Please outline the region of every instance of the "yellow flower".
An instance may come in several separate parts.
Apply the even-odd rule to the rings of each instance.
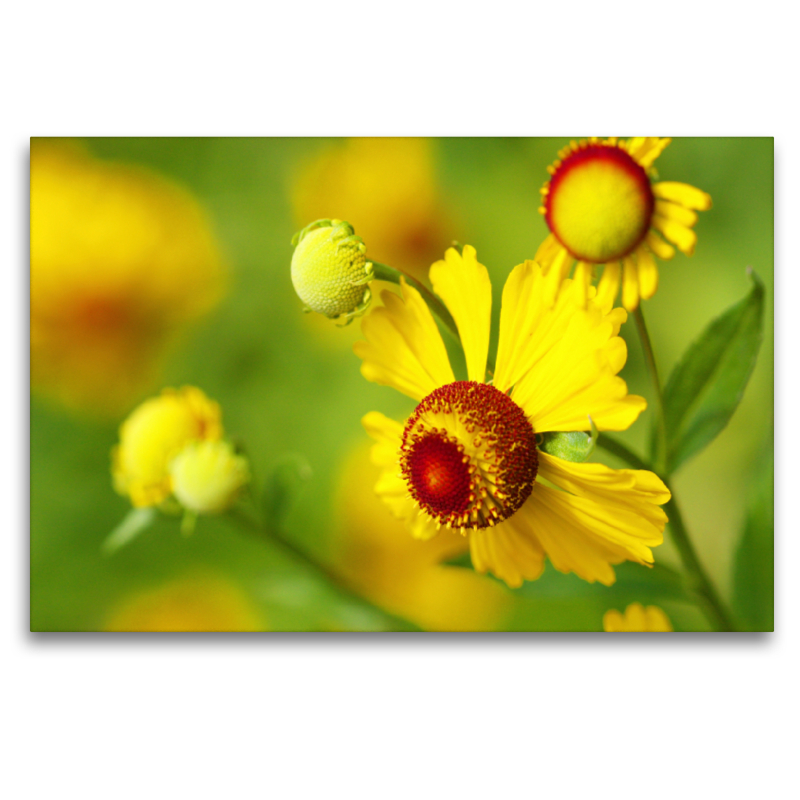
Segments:
[[[174,496],[183,507],[197,513],[219,513],[230,507],[243,487],[249,480],[248,460],[235,454],[232,444],[219,440],[190,441],[170,463],[169,470]]]
[[[578,297],[583,304],[596,266],[605,265],[598,289],[598,297],[602,303],[616,298],[622,276],[622,300],[626,310],[635,311],[640,298],[650,299],[658,288],[658,271],[653,254],[666,261],[674,256],[674,245],[686,255],[693,253],[697,238],[692,228],[698,219],[696,211],[712,208],[709,194],[686,184],[673,182],[651,182],[654,161],[670,142],[670,138],[636,137],[626,141],[612,138],[602,142],[596,138],[571,144],[559,152],[559,158],[548,170],[552,176],[542,189],[543,205],[539,210],[544,216],[551,233],[541,245],[535,257],[547,273],[552,270],[560,279],[567,276],[575,260],[577,265],[574,277],[579,288]]]
[[[115,488],[120,494],[127,495],[135,507],[158,505],[173,493],[169,467],[170,463],[191,441],[220,440],[222,436],[221,412],[218,404],[208,399],[202,391],[194,387],[184,387],[180,390],[164,389],[159,396],[147,400],[131,413],[120,427],[120,443],[112,452],[112,471]]]
[[[297,294],[309,309],[332,319],[341,319],[346,323],[365,312],[370,302],[371,292],[368,284],[373,278],[372,264],[366,260],[366,247],[362,239],[354,235],[354,229],[345,221],[324,219],[311,223],[295,235],[292,243],[296,246],[291,265],[291,277]]]
[[[31,146],[31,386],[73,408],[118,415],[153,382],[163,359],[179,335],[220,300],[225,282],[220,253],[205,214],[188,192],[145,170],[92,158],[75,144],[33,140]]]
[[[468,534],[473,565],[478,572],[490,571],[514,587],[541,574],[546,553],[556,569],[609,585],[616,579],[611,565],[627,560],[648,563],[653,560],[650,548],[662,542],[666,516],[660,507],[671,495],[658,477],[648,471],[614,470],[597,463],[571,463],[537,450],[537,433],[591,429],[590,415],[598,430],[623,430],[630,426],[647,404],[642,397],[628,395],[625,382],[617,376],[627,357],[625,342],[617,335],[626,311],[599,303],[591,286],[585,310],[575,303],[576,283],[568,279],[558,287],[551,306],[541,268],[530,260],[514,268],[504,288],[496,369],[491,383],[485,383],[490,330],[491,286],[486,268],[478,263],[475,250],[467,245],[461,255],[453,248],[429,271],[433,287],[455,319],[465,351],[468,381],[457,381],[431,311],[412,287],[403,285],[404,299],[384,291],[384,307],[373,309],[361,323],[366,341],[357,341],[354,350],[363,361],[361,372],[368,380],[393,387],[419,403],[404,424],[372,411],[362,421],[375,442],[372,459],[384,469],[375,489],[397,517],[406,520],[416,538],[429,539],[444,525]]]
[[[311,219],[330,218],[347,219],[369,245],[371,256],[376,260],[424,279],[427,266],[451,239],[446,232],[445,214],[437,185],[433,147],[430,140],[415,138],[354,138],[327,147],[303,168],[292,188],[292,201],[298,225]]]
[[[129,632],[244,632],[261,631],[266,629],[261,613],[241,589],[227,580],[214,575],[200,574],[177,579],[160,586],[139,592],[123,600],[109,615],[105,625],[106,631]]]
[[[337,494],[337,535],[333,545],[334,560],[338,570],[354,588],[379,606],[416,624],[425,630],[440,631],[469,631],[502,629],[512,610],[514,600],[505,589],[496,582],[487,581],[469,570],[445,566],[440,563],[467,550],[467,540],[453,531],[442,531],[441,535],[424,542],[417,541],[407,535],[404,524],[387,513],[381,501],[374,493],[353,491],[353,486],[373,485],[379,474],[379,468],[370,463],[368,449],[359,447],[347,460],[342,469]]]
[[[624,615],[613,609],[606,612],[603,618],[604,631],[609,632],[672,632],[673,629],[669,619],[661,609],[655,606],[649,606],[645,608],[638,602],[632,604],[627,607]]]

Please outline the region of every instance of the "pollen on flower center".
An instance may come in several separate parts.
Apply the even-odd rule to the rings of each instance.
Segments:
[[[490,527],[514,514],[530,495],[538,468],[535,434],[523,411],[507,395],[491,386],[473,381],[458,381],[439,388],[423,399],[406,423],[400,454],[400,466],[411,496],[419,506],[440,524],[461,529]]]
[[[631,253],[643,240],[649,230],[655,202],[647,172],[626,151],[612,144],[591,144],[581,143],[552,168],[552,176],[544,198],[545,218],[553,234],[576,259],[598,264],[620,259]]]

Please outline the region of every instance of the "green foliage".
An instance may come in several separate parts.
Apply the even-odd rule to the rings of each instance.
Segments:
[[[764,308],[764,284],[752,270],[748,270],[754,285],[749,295],[712,322],[686,352],[673,371],[664,392],[665,417],[668,435],[667,454],[667,472],[671,473],[712,441],[726,426],[740,402],[756,361],[763,334]]]
[[[754,470],[743,532],[735,557],[734,576],[733,610],[738,619],[740,629],[752,631],[774,631],[774,474],[773,451],[771,447],[757,463]]]

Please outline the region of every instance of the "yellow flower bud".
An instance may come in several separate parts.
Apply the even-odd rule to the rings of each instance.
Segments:
[[[604,632],[672,632],[673,628],[669,619],[663,610],[656,606],[643,607],[640,603],[633,603],[628,606],[623,615],[615,609],[608,610],[605,614],[603,620]]]
[[[230,443],[218,440],[212,441],[192,442],[171,461],[170,471],[174,496],[185,508],[196,513],[219,513],[231,506],[241,488],[249,481],[249,471],[246,459],[236,454]]]
[[[346,325],[355,317],[363,314],[369,306],[371,294],[368,284],[374,277],[373,266],[366,258],[366,246],[360,238],[354,235],[354,230],[349,223],[338,220],[317,220],[295,235],[292,243],[296,246],[291,265],[292,282],[298,295],[308,308],[331,319],[342,319]]]
[[[147,400],[131,413],[120,428],[120,444],[112,451],[112,473],[116,491],[129,497],[134,506],[140,507],[157,505],[171,495],[171,482],[168,470],[170,462],[190,442],[200,440],[219,440],[222,435],[221,413],[218,404],[208,399],[202,391],[194,387],[184,387],[180,390],[166,389],[157,397]]]

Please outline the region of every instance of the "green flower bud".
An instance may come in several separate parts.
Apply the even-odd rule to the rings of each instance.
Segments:
[[[594,450],[598,437],[598,433],[593,421],[589,416],[591,432],[547,432],[539,435],[538,447],[541,451],[570,462],[582,462],[587,460]]]
[[[361,238],[354,235],[354,230],[349,223],[338,220],[319,220],[307,226],[293,237],[292,244],[296,246],[291,265],[291,275],[294,288],[306,307],[331,319],[340,319],[345,325],[366,311],[371,300],[371,291],[368,284],[374,277],[373,266],[366,258],[366,247]]]

